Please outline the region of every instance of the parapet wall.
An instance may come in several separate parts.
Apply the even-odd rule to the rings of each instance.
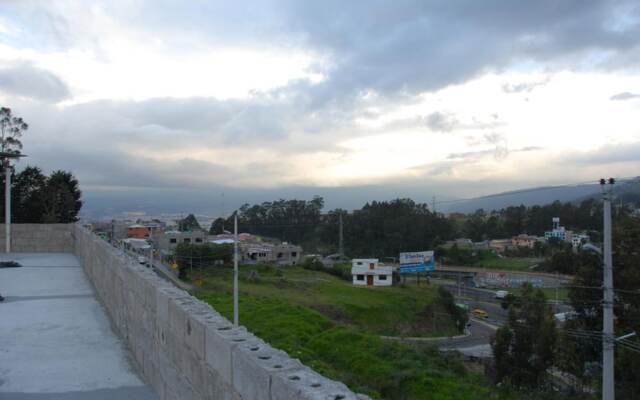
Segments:
[[[161,399],[202,399],[247,400],[314,399],[331,400],[368,398],[353,393],[343,384],[323,377],[281,351],[275,349],[242,327],[236,328],[209,305],[198,300],[159,277],[151,270],[139,264],[80,225],[74,227],[74,251],[92,282],[113,323],[114,328],[127,344],[143,377],[156,391]]]
[[[73,240],[72,233],[76,224],[11,224],[11,248],[12,252],[73,252]],[[5,224],[0,224],[0,246],[4,252],[5,234]]]

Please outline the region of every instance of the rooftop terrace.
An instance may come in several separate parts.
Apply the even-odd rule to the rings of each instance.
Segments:
[[[62,253],[22,253],[0,255],[0,261],[15,260],[23,267],[0,269],[0,292],[6,299],[0,306],[0,397],[4,400],[23,400],[120,399],[156,399],[156,395],[142,381],[133,368],[130,355],[122,341],[112,331],[109,320],[98,300],[75,255]]]

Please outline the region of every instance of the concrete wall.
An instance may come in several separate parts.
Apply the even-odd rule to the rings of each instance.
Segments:
[[[160,278],[152,271],[140,265],[81,226],[76,225],[74,251],[92,282],[112,321],[115,330],[127,343],[144,378],[157,392],[161,399],[204,399],[245,400],[316,399],[331,400],[368,398],[353,393],[343,384],[323,377],[281,351],[275,349],[242,327],[236,328],[212,308]]]
[[[11,250],[14,252],[72,252],[73,248],[73,240],[72,233],[76,224],[11,224]],[[5,224],[0,224],[0,247],[4,253],[5,245]]]

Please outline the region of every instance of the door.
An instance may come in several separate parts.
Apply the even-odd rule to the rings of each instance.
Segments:
[[[367,275],[367,284],[368,286],[372,286],[373,285],[373,281],[374,279],[373,275]]]

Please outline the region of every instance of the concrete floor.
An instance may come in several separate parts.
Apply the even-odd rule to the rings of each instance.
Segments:
[[[123,343],[113,332],[104,310],[95,297],[92,287],[75,257],[71,254],[51,253],[0,254],[0,261],[14,260],[22,264],[21,268],[0,269],[0,292],[6,299],[0,303],[0,398],[4,400],[149,399],[158,398],[141,380],[133,369],[129,355]]]

